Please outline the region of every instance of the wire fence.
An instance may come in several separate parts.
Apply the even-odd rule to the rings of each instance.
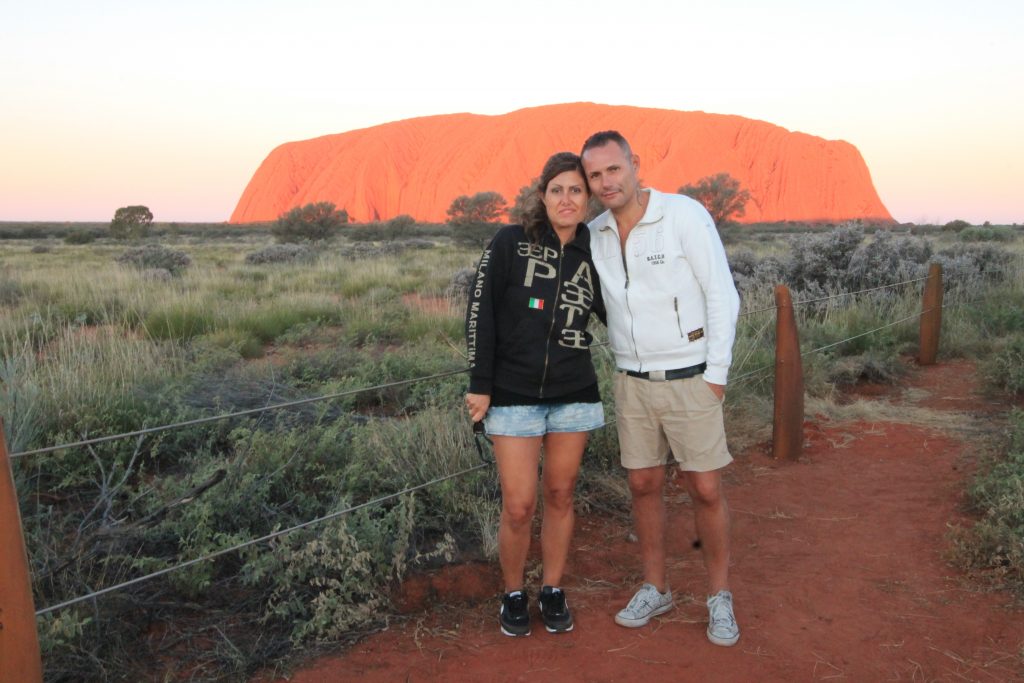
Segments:
[[[221,556],[318,524],[367,507],[374,506],[428,487],[487,467],[488,463],[480,463],[473,466],[363,503],[330,513],[284,529],[222,549],[194,559],[188,560],[166,568],[59,603],[37,610],[35,615],[39,616],[90,600],[102,595],[124,589]]]
[[[339,517],[355,511],[384,503],[446,481],[489,467],[490,462],[482,462],[473,466],[352,506],[225,548],[101,589],[37,610],[36,615],[41,616],[187,568]],[[468,372],[468,367],[430,375],[385,383],[356,389],[223,414],[57,445],[11,454],[9,458],[18,458],[134,437],[190,426],[283,409],[350,396],[357,394],[436,380]],[[841,340],[802,352],[801,357],[822,352],[848,342],[918,318],[934,309],[927,309]],[[794,302],[794,306],[921,282],[928,278],[918,278],[886,285],[809,300]],[[774,369],[773,363],[731,378],[733,385]],[[741,316],[775,310],[777,305],[744,312]],[[607,341],[592,344],[593,348],[608,346]],[[958,302],[944,305],[943,308],[970,303]]]

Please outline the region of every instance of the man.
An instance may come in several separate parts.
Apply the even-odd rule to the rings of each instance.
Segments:
[[[605,131],[592,135],[583,145],[581,155],[591,191],[607,210],[589,223],[593,256],[607,310],[609,338],[618,369],[613,386],[622,465],[627,468],[636,529],[641,551],[645,583],[614,619],[622,626],[637,628],[674,607],[666,577],[664,484],[669,453],[675,457],[693,502],[696,526],[709,579],[709,641],[729,647],[740,639],[728,584],[729,548],[729,514],[721,483],[721,469],[733,460],[727,449],[721,407],[732,353],[739,302],[720,237],[708,212],[694,199],[641,188],[638,177],[639,161],[618,131]]]

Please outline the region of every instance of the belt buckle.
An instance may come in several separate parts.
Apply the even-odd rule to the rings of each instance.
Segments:
[[[649,381],[661,382],[666,381],[666,370],[655,370],[648,372],[648,377]]]

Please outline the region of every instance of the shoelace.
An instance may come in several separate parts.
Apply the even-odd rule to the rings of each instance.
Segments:
[[[551,613],[560,614],[565,611],[565,596],[564,592],[560,590],[556,590],[551,592],[545,600],[545,605]]]
[[[515,612],[526,610],[526,598],[524,594],[520,593],[520,594],[508,597],[508,602],[509,610]]]
[[[731,601],[725,598],[716,596],[711,600],[710,607],[710,619],[712,626],[722,624],[731,626],[735,621],[731,608]]]
[[[653,605],[645,596],[645,592],[638,592],[631,600],[626,609],[637,610],[644,606],[653,607]]]

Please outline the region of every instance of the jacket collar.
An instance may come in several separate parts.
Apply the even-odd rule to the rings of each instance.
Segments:
[[[637,225],[637,227],[659,221],[664,217],[665,195],[662,193],[652,188],[645,188],[641,191],[649,192],[648,204],[643,215]],[[618,227],[617,222],[611,210],[607,210],[595,219],[595,228],[599,231],[612,230],[618,234]]]
[[[574,238],[564,246],[578,248],[590,255],[590,231],[586,223],[581,222],[577,225]],[[545,233],[545,239],[558,246],[560,242],[552,226],[548,223]]]

